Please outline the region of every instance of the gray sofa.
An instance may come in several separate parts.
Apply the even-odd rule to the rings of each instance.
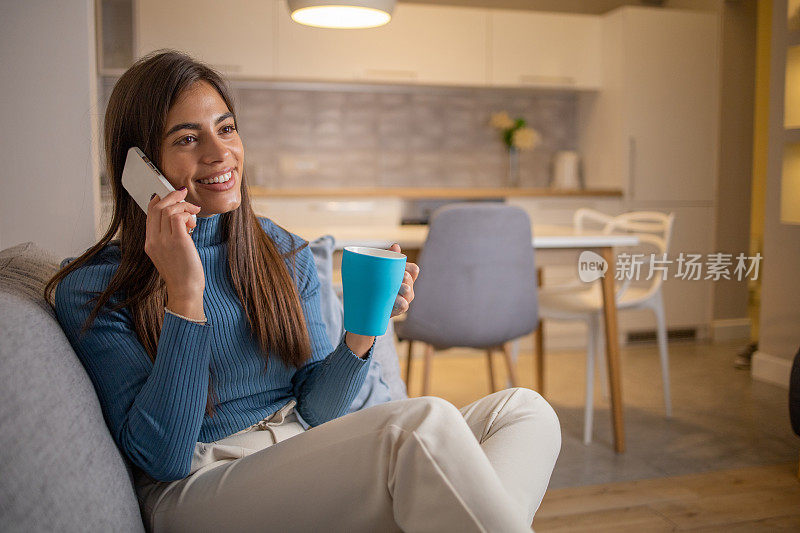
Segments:
[[[77,532],[145,531],[132,481],[132,467],[116,446],[106,426],[93,385],[62,331],[49,304],[41,296],[44,284],[59,267],[60,259],[30,242],[0,251],[0,428],[0,530],[26,532],[42,531]],[[361,395],[354,401],[351,411],[385,400],[387,387],[392,400],[407,397],[401,377],[391,329],[377,341],[370,375]],[[313,241],[312,246],[324,290],[323,307],[330,335],[338,337],[341,305],[330,287],[332,237]]]

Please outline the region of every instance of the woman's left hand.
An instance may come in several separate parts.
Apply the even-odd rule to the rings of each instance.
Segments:
[[[404,278],[395,301],[390,318],[406,312],[414,298],[414,291],[413,286],[420,272],[420,268],[414,263],[407,262],[405,266]],[[388,250],[400,253],[401,251],[399,244],[395,243]]]

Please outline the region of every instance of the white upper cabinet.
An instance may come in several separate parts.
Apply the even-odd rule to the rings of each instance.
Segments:
[[[235,78],[265,78],[275,76],[275,37],[277,5],[276,0],[168,0],[135,0],[134,17],[135,52],[137,58],[153,50],[161,48],[172,48],[184,51],[218,69],[226,75]]]
[[[137,58],[158,48],[172,48],[184,51],[210,64],[232,78],[353,82],[357,81],[464,86],[540,87],[596,91],[601,85],[601,17],[592,15],[571,15],[525,11],[399,3],[395,8],[391,22],[385,26],[363,29],[333,29],[305,26],[292,21],[285,0],[134,0],[134,50]]]
[[[390,24],[375,28],[342,30],[304,26],[291,20],[286,3],[279,1],[277,26],[278,44],[277,77],[287,79],[342,81],[371,81],[452,85],[485,85],[487,81],[488,25],[489,10],[484,9],[420,5],[400,3],[396,6]]]
[[[642,8],[627,8],[622,11],[623,21],[623,46],[619,53],[622,57],[623,114],[629,143],[629,194],[634,201],[713,201],[715,194],[719,137],[719,31],[715,14],[675,10],[657,10]]]
[[[688,205],[710,204],[715,198],[719,136],[719,30],[716,14],[683,10],[628,6],[612,11],[604,17],[603,38],[603,91],[581,99],[579,114],[579,148],[583,155],[587,184],[592,187],[623,187],[627,198],[641,207],[647,203],[678,202]]]
[[[491,49],[490,60],[490,84],[500,86],[523,86],[586,89],[599,89],[601,85],[601,34],[602,26],[601,17],[590,15],[574,15],[508,10],[492,10],[490,14]]]

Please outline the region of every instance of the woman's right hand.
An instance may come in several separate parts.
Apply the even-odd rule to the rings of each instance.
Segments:
[[[194,318],[203,318],[202,298],[205,287],[204,270],[196,247],[187,230],[196,226],[191,215],[196,214],[202,209],[198,206],[183,201],[187,194],[188,190],[184,188],[167,194],[162,200],[158,195],[153,196],[148,205],[144,251],[150,258],[166,284],[168,297],[167,305],[171,311]]]

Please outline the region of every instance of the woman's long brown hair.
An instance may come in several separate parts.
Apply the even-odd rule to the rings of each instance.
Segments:
[[[80,331],[85,332],[106,304],[112,312],[128,306],[133,320],[132,326],[151,361],[155,361],[166,301],[166,285],[144,250],[146,215],[122,186],[121,177],[128,149],[137,145],[153,161],[160,161],[161,143],[168,112],[178,96],[195,82],[203,80],[215,87],[231,112],[235,114],[233,102],[226,84],[219,74],[207,66],[175,51],[157,51],[139,60],[121,76],[114,88],[106,109],[104,130],[105,162],[113,196],[113,216],[108,229],[98,242],[54,275],[44,287],[45,300],[51,303],[53,290],[65,276],[86,264],[110,243],[119,245],[121,253],[120,265],[104,291],[90,300],[96,303]],[[230,280],[246,313],[250,329],[260,346],[266,365],[271,351],[288,366],[299,368],[311,357],[310,341],[296,286],[283,259],[291,256],[293,276],[296,271],[295,254],[309,243],[282,255],[261,225],[252,209],[246,179],[243,171],[241,187],[241,204],[237,209],[220,215],[221,230],[226,237]],[[216,396],[212,384],[213,374],[210,378],[206,412],[213,417]],[[119,292],[121,302],[113,305],[108,300]],[[121,238],[112,241],[118,230]]]

